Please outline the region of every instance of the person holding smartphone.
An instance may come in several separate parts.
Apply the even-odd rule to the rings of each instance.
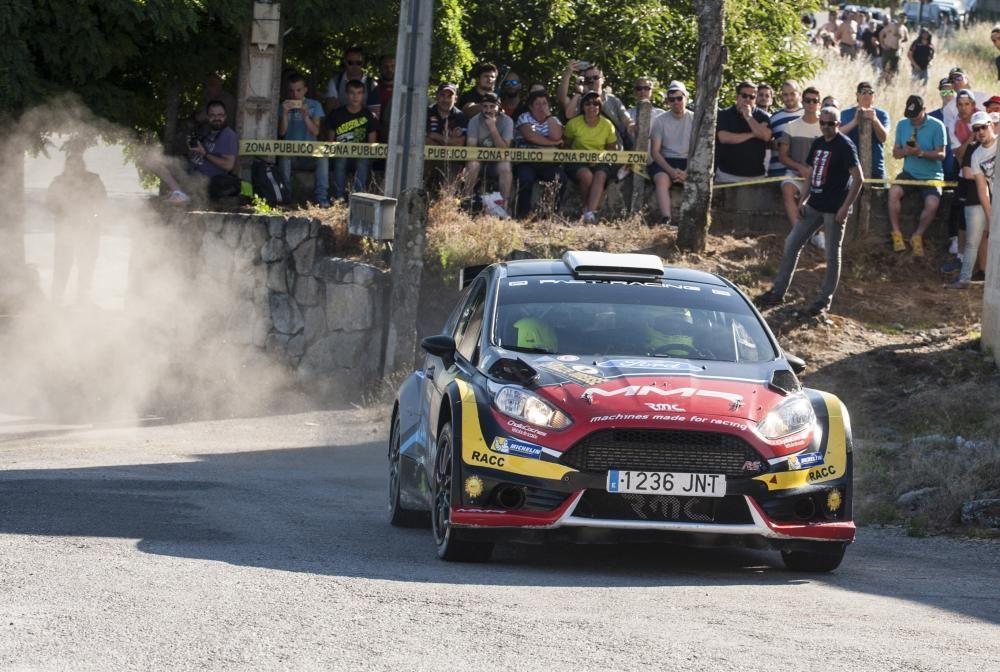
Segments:
[[[319,101],[305,97],[308,91],[304,78],[296,72],[287,79],[286,99],[282,102],[279,120],[279,137],[285,140],[315,142],[319,136],[325,113],[322,105]],[[330,207],[329,195],[329,163],[326,157],[295,156],[279,156],[279,168],[285,183],[291,187],[292,171],[313,171],[315,175],[314,200],[319,207],[324,208]]]

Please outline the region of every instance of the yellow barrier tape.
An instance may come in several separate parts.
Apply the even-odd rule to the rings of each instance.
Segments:
[[[509,148],[433,146],[425,146],[424,155],[427,160],[441,160],[495,162],[501,161],[543,163],[599,163],[620,164],[645,167],[648,157],[647,152],[633,151],[590,151],[559,149]],[[388,157],[388,145],[382,144],[321,142],[273,140],[241,140],[240,155],[293,156],[382,159]]]
[[[938,180],[889,179],[877,178],[865,178],[864,183],[887,185],[922,186],[953,187],[957,186],[957,182]],[[713,184],[713,189],[721,189],[788,181],[803,181],[804,178],[793,176],[775,176],[769,177],[756,178],[738,182]]]

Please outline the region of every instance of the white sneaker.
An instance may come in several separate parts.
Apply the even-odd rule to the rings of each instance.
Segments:
[[[585,224],[592,224],[596,222],[596,217],[594,212],[589,210],[584,210],[582,218],[582,222]]]
[[[821,231],[815,234],[811,239],[810,242],[816,247],[820,250],[826,250],[825,242],[825,238],[824,233]]]
[[[183,191],[175,190],[165,198],[167,203],[177,205],[182,205],[191,201],[190,197],[185,193]]]

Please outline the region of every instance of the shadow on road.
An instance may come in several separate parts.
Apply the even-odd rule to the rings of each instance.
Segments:
[[[597,546],[500,546],[489,565],[460,565],[437,560],[428,530],[395,530],[384,521],[384,442],[370,442],[351,446],[335,445],[198,456],[196,461],[73,469],[0,471],[0,534],[89,536],[137,539],[139,549],[149,554],[209,560],[286,571],[395,581],[508,586],[558,586],[579,587],[781,585],[818,581],[845,590],[919,602],[999,624],[1000,571],[993,547],[992,565],[963,558],[928,560],[924,548],[935,540],[885,539],[885,531],[861,530],[861,542],[849,552],[842,568],[831,575],[801,575],[783,571],[778,554],[736,550],[714,551],[655,545]],[[944,574],[959,580],[959,588],[939,589],[937,579]]]

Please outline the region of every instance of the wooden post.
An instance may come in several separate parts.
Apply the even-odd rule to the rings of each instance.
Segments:
[[[859,156],[864,177],[871,177],[873,168],[872,147],[873,125],[871,120],[865,117],[859,117]],[[869,184],[869,188],[862,188],[858,212],[858,224],[857,231],[853,238],[863,240],[867,238],[870,230],[871,204],[871,189]],[[861,115],[861,110],[857,109],[857,114]]]
[[[280,96],[283,34],[280,4],[256,1],[253,4],[253,19],[246,27],[241,38],[237,99],[237,108],[235,128],[240,139],[272,139],[276,137],[278,125],[278,111]],[[240,163],[247,169],[253,157],[241,157]]]
[[[726,51],[722,43],[725,13],[723,0],[696,0],[695,5],[698,21],[700,39],[694,117],[687,177],[679,210],[678,225],[678,245],[682,250],[701,251],[705,249],[710,220],[714,166],[715,138],[718,100],[722,77],[722,67],[726,59]]]
[[[421,189],[406,189],[400,194],[397,204],[395,218],[395,236],[390,277],[391,284],[383,375],[387,377],[395,371],[411,369],[414,365],[417,349],[417,317],[420,295],[420,286],[426,242],[426,230],[428,206],[427,193]]]
[[[650,130],[652,118],[652,104],[648,101],[638,101],[637,105],[636,120],[637,129],[635,151],[647,151],[650,139]],[[645,203],[645,186],[648,176],[633,171],[631,176],[632,184],[632,193],[630,205],[630,212],[634,213],[640,211]]]

